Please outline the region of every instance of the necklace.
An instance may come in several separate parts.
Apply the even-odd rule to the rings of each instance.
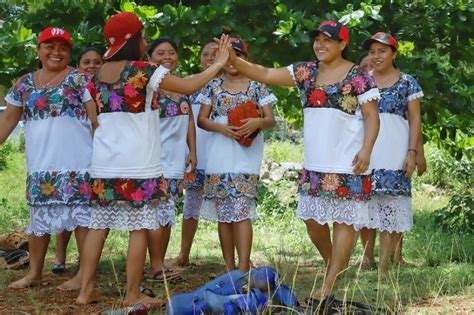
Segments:
[[[46,88],[47,87],[57,79],[64,71],[67,67],[66,68],[62,70],[54,77],[50,80],[48,82],[44,83],[42,78],[43,72],[43,68],[41,68],[39,75],[39,82],[42,88]]]
[[[378,86],[382,86],[384,87],[388,84],[393,82],[397,77],[397,81],[400,75],[398,71],[391,73],[384,78],[383,79],[379,77],[378,77],[376,81]]]

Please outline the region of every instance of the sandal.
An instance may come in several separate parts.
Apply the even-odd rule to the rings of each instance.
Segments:
[[[321,300],[316,298],[310,297],[306,299],[305,298],[306,308],[307,309],[311,310],[311,314],[325,314],[323,315],[330,314],[340,314],[340,309],[336,299],[335,298],[334,294],[330,294],[330,295],[322,299]],[[346,313],[341,313],[344,314]]]
[[[3,250],[4,254],[0,257],[0,268],[9,269],[18,269],[23,268],[29,265],[30,259],[28,251],[20,249],[14,249],[16,250],[4,251]]]
[[[10,233],[6,234],[0,236],[0,248],[5,249],[21,249],[27,251],[28,249],[28,239],[27,235],[23,232],[19,230],[17,230]]]
[[[171,269],[167,268],[165,269],[157,272],[150,278],[148,278],[148,281],[155,281],[159,283],[163,283],[176,284],[181,282],[185,280],[184,279],[179,271],[175,271]]]
[[[147,295],[148,297],[155,298],[156,296],[156,294],[149,288],[142,286],[140,286],[140,293]]]
[[[55,274],[64,274],[62,273],[66,272],[66,267],[64,263],[54,263],[52,268],[51,271]]]

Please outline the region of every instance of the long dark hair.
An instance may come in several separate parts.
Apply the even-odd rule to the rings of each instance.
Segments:
[[[142,33],[143,27],[137,33],[127,40],[126,44],[114,55],[105,61],[111,61],[132,60],[140,60],[142,57],[142,53],[140,49],[140,43],[142,39]]]
[[[159,37],[150,44],[147,51],[148,56],[152,57],[151,56],[156,48],[157,47],[162,44],[165,43],[169,43],[175,50],[177,54],[178,52],[178,47],[176,43],[174,41],[167,37]]]

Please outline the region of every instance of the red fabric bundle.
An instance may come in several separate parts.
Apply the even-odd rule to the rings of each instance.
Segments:
[[[239,105],[232,109],[228,113],[228,124],[231,126],[239,127],[245,124],[241,120],[248,118],[260,118],[261,114],[260,110],[258,106],[255,102],[251,101],[247,101]],[[247,147],[251,146],[254,139],[260,131],[259,128],[248,137],[240,136],[239,140],[236,140],[243,146]]]

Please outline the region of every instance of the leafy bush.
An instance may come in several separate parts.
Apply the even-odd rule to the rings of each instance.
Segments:
[[[471,192],[465,191],[452,196],[447,206],[439,210],[435,211],[435,222],[445,230],[451,232],[459,232],[471,234],[474,234],[474,200]]]
[[[14,149],[13,145],[11,141],[7,141],[2,145],[0,145],[0,171],[5,170],[7,167],[7,160],[8,156]]]
[[[436,148],[432,143],[425,144],[425,153],[427,164],[427,172],[421,177],[414,177],[414,188],[422,184],[428,184],[443,189],[453,189],[457,191],[467,190],[474,186],[474,178],[472,175],[474,172],[474,164],[465,157],[459,160],[454,157],[445,150]]]

